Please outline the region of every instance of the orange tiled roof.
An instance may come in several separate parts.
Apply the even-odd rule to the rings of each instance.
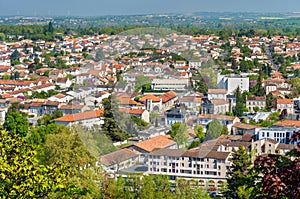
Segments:
[[[177,97],[177,93],[176,93],[173,91],[168,91],[168,92],[160,96],[162,98],[162,102],[164,103],[176,97]]]
[[[171,140],[169,136],[165,136],[162,135],[151,138],[147,140],[136,143],[135,146],[136,146],[146,151],[150,152],[154,150],[154,149],[165,148],[171,145],[175,144],[176,143],[172,140]]]
[[[80,121],[82,120],[95,118],[103,116],[104,112],[103,110],[91,110],[93,111],[89,111],[73,114],[69,114],[59,118],[58,118],[53,121],[66,122],[71,122]]]
[[[288,104],[293,103],[293,100],[291,99],[277,99],[277,105],[278,103],[281,104]]]
[[[131,108],[120,108],[120,111],[125,112],[130,114],[139,115],[143,114],[145,110],[146,109]]]
[[[279,121],[273,124],[275,126],[290,127],[300,127],[300,121],[296,120],[282,120],[284,121]]]
[[[153,102],[159,102],[160,100],[160,98],[152,94],[149,94],[139,99],[139,101],[144,103],[145,102],[147,101],[145,100],[152,99]]]

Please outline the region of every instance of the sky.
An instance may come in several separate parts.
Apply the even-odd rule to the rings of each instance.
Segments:
[[[251,0],[172,0],[97,0],[0,0],[0,16],[22,15],[27,16],[92,16],[115,15],[153,14],[172,13],[212,12],[300,12],[300,5],[299,0]]]

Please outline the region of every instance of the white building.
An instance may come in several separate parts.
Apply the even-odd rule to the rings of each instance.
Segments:
[[[246,106],[249,110],[251,113],[255,112],[254,110],[256,106],[259,110],[260,110],[264,109],[266,105],[266,97],[264,96],[255,96],[251,97],[247,96],[246,101]]]
[[[208,99],[208,100],[215,99],[222,99],[226,100],[227,90],[225,89],[208,89],[207,95]]]
[[[153,90],[186,90],[189,86],[189,79],[154,79],[151,84],[152,91]]]
[[[241,92],[248,91],[249,91],[249,77],[240,76],[236,75],[229,75],[229,76],[218,74],[217,80],[218,86],[221,89],[226,89],[228,93],[229,94],[233,94],[235,90],[239,87]]]
[[[259,130],[258,131],[255,137],[256,140],[265,139],[270,139],[280,142],[278,143],[288,144],[292,136],[294,131],[298,131],[300,129],[298,128],[280,127],[271,127],[269,128],[263,128]]]

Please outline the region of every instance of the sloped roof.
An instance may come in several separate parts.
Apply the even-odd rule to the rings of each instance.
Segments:
[[[140,148],[146,151],[150,152],[154,150],[155,149],[165,148],[174,144],[175,144],[175,141],[171,140],[172,139],[168,136],[161,135],[153,138],[151,138],[147,140],[136,143],[135,146]]]
[[[69,114],[56,119],[53,121],[66,122],[72,122],[84,120],[89,119],[95,118],[103,116],[104,112],[103,110],[91,110],[93,111],[89,111],[73,114]]]
[[[139,153],[135,151],[125,148],[124,148],[108,154],[102,156],[101,155],[99,159],[101,163],[107,166],[108,166],[122,162],[131,158],[139,155]]]

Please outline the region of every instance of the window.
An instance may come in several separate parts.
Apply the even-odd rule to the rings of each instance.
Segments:
[[[267,137],[269,137],[269,132],[267,132]]]

